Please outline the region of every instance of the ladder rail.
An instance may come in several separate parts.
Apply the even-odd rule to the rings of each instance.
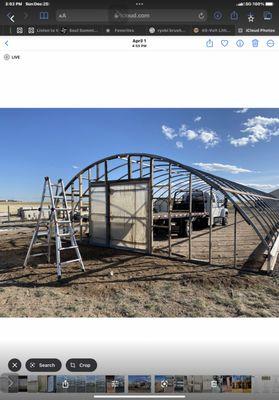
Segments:
[[[57,223],[57,213],[56,208],[57,204],[56,201],[57,195],[59,188],[58,189],[59,181],[58,184],[55,190],[55,194],[53,194],[52,185],[50,180],[48,181],[50,196],[51,196],[52,210],[53,210],[50,228],[51,229],[54,222],[55,238],[55,245],[56,259],[56,263],[57,275],[60,279],[62,275],[61,264],[61,258],[60,254],[61,240],[59,232],[59,227]]]
[[[55,244],[56,270],[58,281],[62,276],[62,266],[65,265],[77,262],[80,264],[82,271],[85,271],[85,269],[79,248],[77,242],[71,219],[70,211],[68,207],[64,184],[62,179],[59,179],[57,184],[52,184],[52,183],[49,177],[45,177],[45,179],[38,217],[36,227],[30,243],[24,263],[25,268],[28,264],[30,257],[38,257],[45,254],[47,257],[48,263],[50,263],[51,253],[51,247],[53,232],[54,234]],[[47,231],[44,231],[47,238],[46,243],[48,252],[44,253],[31,254],[33,249],[37,243],[38,235],[42,221],[43,209],[46,198],[50,198],[51,206],[49,218],[47,223],[44,220],[44,225],[47,225]],[[61,259],[61,251],[68,250],[75,250],[76,258],[74,259],[62,262]],[[62,246],[62,236],[69,236],[71,244],[68,248]],[[60,229],[63,225],[63,231],[61,234]]]
[[[28,251],[25,258],[24,265],[23,263],[24,268],[27,267],[33,247],[37,240],[38,236],[39,229],[43,211],[43,205],[45,200],[46,192],[46,179],[45,179],[42,196],[41,199],[40,206],[37,223],[36,226],[31,242],[29,246]]]
[[[73,225],[72,225],[70,213],[68,207],[64,184],[62,180],[61,179],[62,192],[63,200],[65,205],[66,211],[66,219],[71,222],[70,223],[69,225],[69,229],[71,232],[71,246],[75,248],[75,250],[77,257],[80,261],[81,266],[83,271],[85,271],[85,268],[82,259],[77,242],[74,231]]]

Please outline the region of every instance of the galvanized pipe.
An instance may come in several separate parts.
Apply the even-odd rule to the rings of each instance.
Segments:
[[[171,235],[172,218],[171,213],[171,200],[172,202],[171,193],[171,165],[169,165],[168,178],[168,252],[170,257],[171,255],[172,250]]]
[[[209,220],[210,218],[209,235],[209,264],[212,264],[212,235],[213,217],[213,190],[211,187],[210,192],[210,213]]]
[[[234,206],[234,268],[238,267],[237,266],[237,210]]]
[[[192,258],[192,173],[189,173],[189,260],[193,259]]]

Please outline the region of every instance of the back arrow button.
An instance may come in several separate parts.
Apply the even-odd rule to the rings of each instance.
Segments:
[[[12,22],[15,23],[15,15],[11,12],[10,11],[7,15],[8,19]]]

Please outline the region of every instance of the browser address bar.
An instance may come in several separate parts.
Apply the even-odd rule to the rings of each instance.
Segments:
[[[164,22],[169,23],[180,23],[201,22],[205,22],[207,19],[207,11],[199,9],[155,9],[143,10],[121,9],[63,9],[57,10],[56,19],[59,22],[75,23],[79,22],[88,23],[102,22],[107,23],[127,22],[136,23],[143,23],[150,22],[160,23]]]

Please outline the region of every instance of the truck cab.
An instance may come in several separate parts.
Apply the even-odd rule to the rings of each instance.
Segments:
[[[210,198],[211,194],[210,191],[194,190],[192,193],[192,213],[204,213],[204,216],[201,218],[206,218],[206,226],[208,226],[210,218],[211,209]],[[214,192],[212,194],[212,217],[213,225],[217,224],[228,225],[228,219],[227,198],[219,200]],[[173,210],[182,209],[189,211],[190,207],[190,197],[188,191],[179,191],[174,194]]]
[[[213,225],[219,223],[223,225],[227,225],[228,223],[228,216],[227,199],[226,199],[219,201],[215,193],[213,193],[212,196],[212,217]],[[210,192],[204,192],[205,203],[205,207],[206,211],[210,217]]]

